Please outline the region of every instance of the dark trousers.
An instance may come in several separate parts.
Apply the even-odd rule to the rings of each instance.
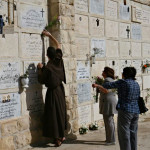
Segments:
[[[115,142],[115,129],[114,118],[114,114],[110,115],[103,115],[104,122],[105,128],[106,138],[106,142],[111,143],[111,142]]]
[[[118,138],[119,140],[120,150],[137,150],[137,136],[138,124],[139,114],[130,113],[120,110],[118,110]]]

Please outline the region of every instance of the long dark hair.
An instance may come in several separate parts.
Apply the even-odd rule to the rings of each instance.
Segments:
[[[109,67],[105,67],[103,72],[105,73],[107,77],[112,77],[110,78],[115,79],[115,73],[113,69]]]

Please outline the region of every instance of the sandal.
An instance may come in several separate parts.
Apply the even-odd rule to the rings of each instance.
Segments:
[[[55,147],[57,147],[61,146],[62,142],[60,139],[56,139],[55,142]]]

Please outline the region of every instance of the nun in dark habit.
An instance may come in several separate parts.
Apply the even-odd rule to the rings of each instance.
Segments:
[[[56,46],[56,50],[54,47],[48,47],[47,52],[47,56],[49,60],[46,66],[40,63],[38,65],[38,80],[41,84],[45,84],[47,88],[46,96],[45,101],[44,117],[43,132],[43,136],[46,137],[53,138],[55,143],[55,146],[60,146],[65,139],[64,134],[65,129],[66,131],[67,125],[66,105],[65,98],[65,93],[64,89],[63,84],[62,82],[66,83],[66,79],[65,74],[64,65],[62,57],[63,56],[62,51],[60,48],[60,44],[59,43],[49,32],[44,30],[42,34],[48,37],[53,41]]]

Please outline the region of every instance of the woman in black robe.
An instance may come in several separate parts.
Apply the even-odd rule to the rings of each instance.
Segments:
[[[45,103],[44,116],[43,135],[43,136],[47,137],[52,138],[55,140],[55,146],[60,146],[61,144],[65,139],[64,134],[64,129],[65,131],[67,127],[66,106],[65,97],[65,93],[64,88],[62,82],[66,83],[66,79],[65,74],[64,65],[62,57],[63,56],[62,52],[60,48],[60,44],[58,42],[49,32],[45,31],[43,31],[43,35],[47,36],[55,43],[56,47],[56,49],[53,47],[49,47],[47,50],[47,56],[49,60],[46,66],[42,66],[44,65],[40,63],[38,65],[38,80],[41,84],[45,84],[47,88]]]

